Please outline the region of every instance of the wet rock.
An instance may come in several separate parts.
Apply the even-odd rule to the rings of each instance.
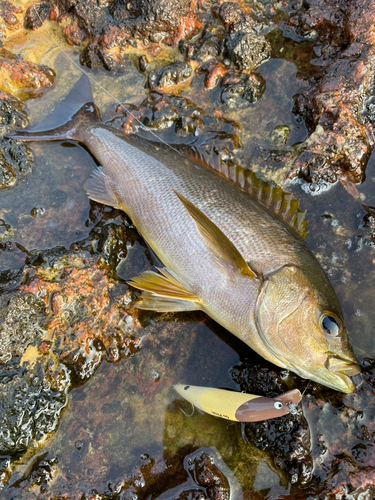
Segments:
[[[285,470],[291,484],[296,484],[303,486],[311,482],[313,470],[313,461],[309,453],[310,445],[310,435],[307,423],[303,418],[301,407],[295,414],[282,417],[259,423],[254,423],[244,424],[243,436],[251,443],[261,450],[269,452],[273,456],[275,465],[278,469]]]
[[[99,500],[131,500],[135,498],[147,498],[152,494],[154,498],[162,500],[229,500],[235,491],[233,485],[237,483],[215,449],[207,448],[201,448],[190,453],[184,450],[168,461],[168,467],[163,473],[158,470],[160,464],[147,454],[143,454],[138,458],[131,474],[119,476],[95,489],[95,497]],[[18,480],[4,493],[8,495],[14,492],[18,492],[20,498],[30,498],[24,493],[28,489],[38,493],[38,498],[42,500],[52,498],[49,484],[55,475],[58,465],[58,459],[49,453],[45,453],[41,456],[36,458],[22,478]],[[59,500],[64,498],[66,492],[59,492],[52,486],[53,498]],[[90,490],[81,494],[90,499]],[[228,479],[225,474],[231,475]]]
[[[243,109],[256,102],[261,98],[264,92],[266,83],[264,79],[259,75],[250,75],[244,74],[236,75],[238,74],[229,73],[224,77],[222,78],[221,83],[222,90],[220,96],[221,102],[230,108],[237,109]]]
[[[148,58],[143,54],[139,59],[139,67],[141,72],[145,72],[149,64]]]
[[[17,15],[23,12],[23,8],[19,6],[16,6],[6,0],[2,0],[0,3],[0,39],[6,38],[8,31],[14,31],[20,27],[20,23]]]
[[[3,297],[1,305],[1,314],[0,347],[0,363],[4,364],[16,357],[22,357],[29,344],[35,342],[43,336],[43,315],[44,305],[43,301],[31,294],[22,292],[17,295],[13,295],[9,298]]]
[[[0,262],[1,260],[0,269],[0,282],[10,282],[14,281],[11,276],[16,275],[18,269],[22,268],[26,259],[30,254],[21,244],[9,241],[0,242]],[[0,235],[4,235],[10,232],[11,227],[2,220],[0,220]],[[1,274],[3,270],[5,274]]]
[[[0,68],[2,76],[0,82],[0,90],[4,92],[9,93],[23,100],[30,98],[40,97],[45,87],[51,87],[54,81],[55,72],[46,66],[37,64],[27,61],[22,60],[4,48],[0,47]]]
[[[305,120],[310,135],[293,159],[288,164],[291,170],[290,177],[299,176],[316,185],[335,182],[339,178],[354,183],[363,182],[366,165],[374,145],[372,122],[365,104],[373,87],[373,67],[375,59],[375,47],[373,38],[375,13],[372,1],[344,1],[337,4],[333,2],[314,1],[301,3],[287,25],[298,36],[310,35],[315,37],[314,51],[317,57],[313,62],[316,68],[315,72],[305,75],[308,86],[304,92],[296,97],[294,112]]]
[[[81,56],[81,63],[89,67],[103,66],[108,70],[119,70],[125,67],[123,48],[141,45],[152,49],[153,45],[163,43],[169,45],[174,45],[182,38],[189,38],[198,32],[201,23],[191,0],[154,0],[150,1],[136,0],[129,2],[122,0],[97,2],[93,0],[82,2],[78,0],[56,0],[51,3],[50,18],[64,24],[63,35],[70,45],[79,45],[86,40],[90,41]],[[30,21],[33,28],[34,23]]]
[[[226,31],[225,48],[227,55],[233,62],[238,69],[245,69],[253,71],[259,67],[261,63],[270,58],[271,52],[271,47],[268,41],[261,35],[257,33],[259,27],[250,16],[246,16],[237,5],[231,2],[226,2],[221,5],[219,12],[219,16],[224,25]]]
[[[44,312],[44,301],[36,295],[23,291],[20,285],[21,270],[12,276],[3,273],[5,280],[1,285],[0,302],[0,394],[0,454],[9,454],[22,453],[36,441],[43,441],[49,433],[56,429],[59,414],[67,402],[66,390],[69,384],[69,376],[65,367],[49,356],[37,359],[37,344],[43,337],[46,324]]]
[[[214,32],[213,28],[206,27],[203,32],[201,37],[193,43],[190,43],[186,40],[181,40],[179,44],[179,48],[182,54],[184,54],[188,59],[197,61],[201,64],[211,61],[217,62],[219,57],[222,53],[223,45],[223,41]]]
[[[25,176],[31,172],[33,162],[31,150],[25,144],[18,141],[6,139],[0,139],[0,189],[8,188],[14,186],[17,181],[23,180]],[[12,116],[15,120],[18,117],[13,114]]]
[[[91,0],[84,2],[77,0],[58,0],[51,2],[50,19],[65,24],[64,36],[69,44],[79,44],[86,39],[94,34],[94,32],[99,31],[107,21],[106,16],[107,11],[106,8],[109,2],[98,2]],[[82,34],[80,40],[70,37],[71,33],[74,33],[74,29]]]
[[[182,97],[165,95],[155,92],[151,92],[148,98],[138,106],[128,106],[131,113],[118,107],[118,115],[107,123],[123,130],[127,133],[141,131],[140,125],[144,125],[158,133],[151,137],[153,141],[158,137],[163,141],[174,145],[181,144],[180,149],[187,154],[193,154],[209,163],[216,169],[228,169],[231,162],[237,162],[239,157],[242,146],[239,137],[240,127],[237,122],[218,116],[211,116],[195,105],[189,100]]]
[[[0,124],[16,128],[23,128],[27,125],[28,121],[28,116],[21,101],[15,97],[8,94],[4,92],[0,92]]]
[[[375,360],[365,359],[361,362],[362,374],[356,377],[355,382],[357,386],[353,393],[347,395],[333,391],[314,382],[304,383],[306,389],[301,406],[288,416],[257,423],[243,424],[243,437],[258,448],[269,452],[273,458],[275,467],[286,472],[292,487],[290,493],[282,498],[300,500],[311,498],[318,500],[336,500],[350,492],[350,499],[372,498],[374,491],[374,479],[375,475],[374,462],[375,456],[373,444],[375,435],[373,394],[375,389]],[[284,391],[291,386],[298,386],[303,390],[298,378],[293,374],[277,368],[269,368],[262,363],[258,366],[245,361],[231,369],[231,375],[245,392],[273,396]],[[275,500],[280,497],[277,490],[270,492],[269,497]],[[310,437],[309,428],[313,430]]]
[[[49,18],[50,13],[51,5],[50,3],[37,3],[39,4],[34,4],[28,8],[25,14],[24,24],[25,28],[30,30],[34,30],[41,27],[44,21]]]
[[[14,488],[18,488],[22,485],[23,488],[29,488],[33,486],[39,486],[41,494],[46,490],[48,485],[54,477],[56,470],[56,466],[58,463],[58,459],[47,452],[36,458],[33,462],[24,476],[13,484]]]
[[[368,206],[363,204],[363,208],[365,209],[366,213],[363,217],[360,226],[360,228],[365,230],[367,234],[364,238],[364,244],[371,246],[375,246],[375,207]]]
[[[46,356],[38,362],[26,356],[21,365],[19,357],[13,358],[11,362],[0,365],[0,376],[1,380],[0,395],[0,455],[7,455],[22,454],[29,448],[45,440],[48,435],[56,429],[60,413],[67,403],[67,390],[69,386],[69,375],[64,365],[55,362],[52,358]],[[33,350],[29,349],[28,354]]]
[[[312,443],[312,454],[315,464],[314,477],[310,487],[294,497],[298,499],[307,498],[303,495],[309,494],[320,500],[324,498],[332,500],[345,495],[350,491],[350,498],[372,498],[374,491],[375,472],[374,467],[374,456],[373,444],[375,435],[373,394],[375,385],[375,363],[373,359],[365,359],[361,364],[363,368],[363,373],[357,381],[358,387],[354,393],[347,395],[336,393],[329,395],[326,389],[321,391],[316,387],[306,399],[304,409],[310,423],[314,423],[316,438]]]
[[[191,80],[193,74],[193,70],[187,63],[176,60],[173,63],[165,66],[157,69],[158,70],[151,71],[148,77],[147,84],[147,88],[157,89],[161,90],[161,89],[177,85],[181,85],[185,84]]]
[[[253,71],[259,67],[261,63],[270,58],[270,47],[268,42],[263,37],[248,33],[236,32],[227,37],[225,45],[228,55],[238,69],[245,69]]]
[[[101,361],[106,349],[115,347],[118,341],[120,356],[122,343],[129,338],[127,349],[132,350],[128,332],[135,333],[135,325],[126,321],[127,315],[119,314],[119,307],[110,304],[109,297],[103,290],[111,288],[103,270],[92,268],[98,257],[91,259],[86,251],[68,252],[62,248],[30,255],[28,264],[11,278],[9,272],[1,272],[4,279],[0,284],[2,289],[0,296],[0,378],[1,382],[0,427],[0,454],[24,453],[33,443],[42,441],[56,428],[61,411],[67,403],[67,393],[73,385],[80,385],[93,373]],[[100,311],[102,315],[107,310],[115,326],[101,324],[96,317]],[[90,291],[97,287],[100,292],[96,299]],[[9,245],[1,249],[5,252],[13,249]],[[99,339],[95,334],[98,327],[101,332]],[[97,324],[94,330],[92,321]],[[87,295],[90,299],[84,300]]]

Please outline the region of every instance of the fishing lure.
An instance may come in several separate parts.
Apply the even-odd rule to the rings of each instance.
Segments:
[[[237,422],[253,422],[262,421],[286,415],[292,412],[293,406],[300,402],[302,397],[300,391],[296,389],[291,390],[274,398],[271,398],[232,391],[227,390],[180,384],[173,386],[179,395],[201,410],[214,416]]]

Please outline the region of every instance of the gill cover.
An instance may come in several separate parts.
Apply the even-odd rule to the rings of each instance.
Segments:
[[[288,368],[304,378],[310,379],[339,391],[349,393],[354,390],[354,385],[350,377],[359,373],[360,369],[353,354],[346,329],[342,317],[342,312],[337,298],[328,280],[318,282],[315,287],[300,268],[292,265],[287,265],[274,272],[264,283],[257,301],[255,317],[258,332],[266,350],[270,353],[268,359],[278,366]],[[335,321],[341,328],[328,328]],[[328,322],[322,322],[322,317],[329,318]]]
[[[303,350],[303,345],[299,339],[303,339],[302,331],[304,324],[297,324],[293,326],[297,327],[291,331],[287,332],[287,337],[283,338],[280,334],[280,326],[283,321],[294,313],[299,308],[306,298],[309,290],[309,286],[305,277],[298,267],[287,265],[278,270],[268,277],[264,282],[256,304],[255,318],[258,332],[266,348],[269,352],[271,357],[270,359],[274,364],[290,369],[295,370],[294,359],[299,357],[299,350],[296,351],[296,344]]]

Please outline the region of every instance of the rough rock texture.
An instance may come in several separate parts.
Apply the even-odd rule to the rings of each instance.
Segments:
[[[201,448],[192,452],[188,450],[183,450],[168,461],[168,466],[165,472],[159,472],[160,464],[146,454],[142,454],[138,459],[131,475],[117,477],[94,492],[85,494],[80,498],[94,498],[102,500],[132,499],[137,498],[145,499],[151,497],[162,500],[229,500],[231,496],[231,485],[221,468],[228,469],[219,457],[216,450],[208,448]],[[58,459],[48,452],[35,459],[32,465],[23,477],[13,484],[7,494],[19,492],[20,488],[24,491],[33,487],[39,488],[38,499],[43,500],[52,499],[48,486],[58,470]],[[62,500],[66,498],[67,492],[61,493],[52,493],[54,500]],[[22,495],[22,498],[33,498],[29,495]],[[80,450],[79,444],[76,449]]]
[[[193,75],[193,71],[191,67],[186,63],[182,62],[176,60],[174,63],[167,65],[156,70],[150,72],[148,78],[147,87],[153,89],[160,90],[165,88],[188,83],[191,79]]]
[[[356,391],[352,394],[345,396],[338,394],[328,396],[328,390],[320,391],[315,388],[306,398],[304,405],[304,410],[309,422],[314,422],[316,438],[312,443],[312,454],[315,465],[313,480],[307,489],[300,491],[296,490],[294,498],[302,500],[312,495],[314,499],[320,500],[327,499],[332,500],[346,496],[351,499],[373,498],[375,491],[374,447],[375,429],[374,423],[375,407],[373,400],[374,390],[375,363],[373,359],[365,359],[362,363],[363,370],[362,379]],[[340,439],[332,438],[340,433]]]
[[[296,97],[294,112],[305,120],[310,135],[298,154],[289,163],[291,168],[290,177],[299,176],[311,183],[334,182],[340,177],[353,183],[363,182],[366,165],[374,145],[373,126],[371,120],[371,100],[367,103],[368,96],[373,93],[373,76],[375,64],[375,50],[374,27],[375,5],[372,0],[335,2],[322,0],[300,1],[295,13],[287,23],[288,33],[315,38],[314,50],[316,57],[312,63],[317,67],[314,73],[305,77],[309,84],[304,93]]]
[[[4,92],[0,92],[0,124],[4,126],[9,126],[15,128],[23,128],[27,125],[28,121],[28,116],[24,109],[23,103],[19,99]]]
[[[242,147],[239,138],[240,127],[238,123],[220,116],[211,116],[195,105],[189,100],[182,97],[166,95],[152,91],[147,99],[138,106],[129,106],[131,113],[118,107],[118,115],[107,123],[121,129],[126,133],[142,132],[142,125],[158,132],[158,136],[167,143],[173,144],[192,145],[195,152],[216,168],[228,168],[229,163],[237,161],[237,153]],[[154,141],[157,137],[151,137]]]
[[[366,231],[364,238],[364,243],[370,246],[375,246],[375,207],[363,205],[364,210],[365,208],[366,213],[363,217],[360,226],[360,228]]]
[[[63,35],[70,44],[77,45],[88,39],[89,43],[81,57],[81,62],[89,67],[94,67],[102,65],[109,70],[123,68],[125,64],[122,49],[132,46],[155,44],[163,43],[169,45],[174,45],[182,38],[188,38],[197,33],[201,24],[194,10],[194,3],[190,0],[154,0],[150,1],[138,0],[127,2],[122,0],[97,2],[93,0],[86,2],[75,0],[59,0],[51,2],[50,18],[64,24]],[[32,28],[38,27],[29,14],[28,20]]]
[[[40,65],[27,61],[22,60],[4,48],[0,47],[0,91],[8,92],[15,96],[24,100],[31,98],[40,97],[44,87],[51,87],[54,81],[55,74],[53,70],[44,65]]]
[[[47,3],[32,4],[27,10],[25,14],[24,24],[25,28],[32,30],[36,29],[41,27],[43,23],[49,16],[51,7],[50,3],[45,2]]]
[[[250,104],[257,102],[262,96],[264,92],[266,84],[265,80],[259,75],[253,74],[249,75],[245,73],[239,74],[236,72],[231,71],[222,78],[221,83],[222,90],[220,96],[221,102],[226,104],[229,108],[238,109],[246,108]]]
[[[32,171],[32,154],[28,146],[18,141],[6,139],[0,139],[0,189],[8,188],[15,185],[16,182],[21,180]],[[18,113],[13,113],[10,117],[11,122],[21,118]]]
[[[228,56],[233,62],[238,69],[246,69],[252,71],[256,69],[259,65],[270,57],[271,53],[271,48],[269,42],[262,36],[257,33],[259,26],[250,16],[246,16],[235,2],[224,2],[220,7],[219,12],[219,16],[225,28],[226,33],[225,46],[225,50]]]
[[[105,227],[98,244],[102,257],[98,253],[92,258],[86,250],[68,251],[62,248],[30,255],[28,264],[14,275],[9,283],[9,273],[3,272],[0,284],[0,345],[1,393],[0,425],[1,429],[0,454],[11,454],[24,452],[35,441],[43,441],[47,435],[56,428],[60,412],[67,402],[67,390],[84,382],[92,375],[104,357],[113,362],[136,352],[139,340],[129,336],[129,332],[135,333],[136,326],[121,310],[121,306],[111,303],[110,296],[111,285],[106,276],[105,268],[109,249],[114,249],[126,227],[126,218],[123,226]],[[127,252],[125,247],[117,259],[125,258]],[[101,269],[94,266],[99,258],[102,263]],[[96,296],[93,290],[100,290],[100,294]]]
[[[0,39],[5,39],[9,31],[14,31],[20,27],[19,15],[23,12],[23,8],[19,6],[16,6],[6,0],[2,0],[0,3]]]

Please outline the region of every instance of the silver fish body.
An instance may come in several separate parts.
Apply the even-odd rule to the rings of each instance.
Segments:
[[[338,390],[350,393],[354,387],[349,377],[360,372],[350,346],[339,301],[325,273],[299,234],[259,201],[204,166],[172,150],[136,137],[129,137],[95,119],[93,103],[88,113],[81,111],[54,136],[50,134],[48,140],[68,138],[84,143],[102,166],[104,174],[96,173],[88,184],[88,192],[91,198],[117,206],[126,212],[168,271],[194,299],[189,301],[179,300],[172,310],[179,310],[201,309],[269,361]],[[235,247],[253,273],[252,277],[220,258],[220,250],[212,251],[195,220],[181,201],[185,199],[199,210]],[[336,322],[340,326],[332,333],[323,328]],[[39,132],[30,132],[28,140],[37,140]]]

